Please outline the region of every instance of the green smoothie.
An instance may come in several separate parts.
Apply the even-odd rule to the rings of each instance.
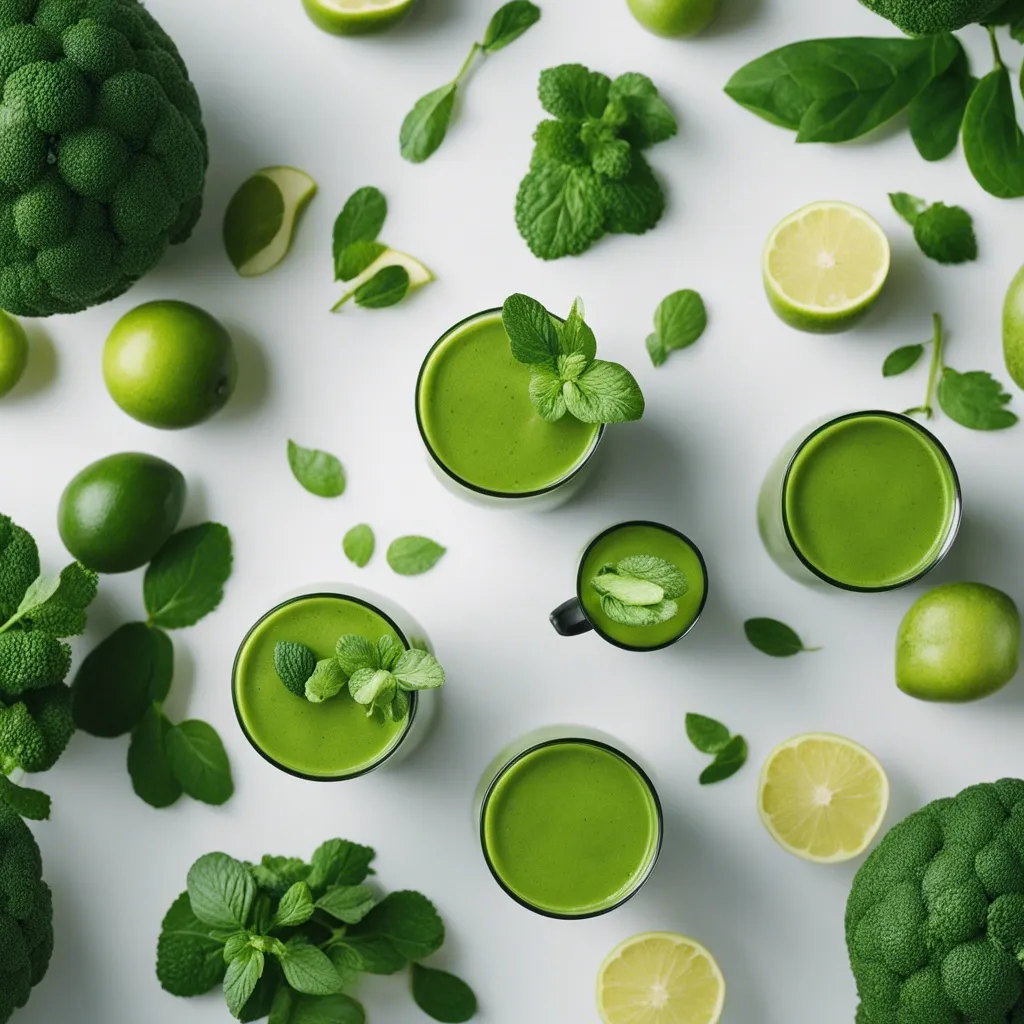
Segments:
[[[374,641],[387,634],[405,645],[405,641],[384,617],[358,601],[332,595],[299,596],[269,612],[256,624],[243,642],[236,659],[233,678],[234,703],[240,723],[249,740],[267,758],[288,771],[319,779],[340,779],[363,772],[378,763],[402,741],[412,721],[415,705],[403,722],[389,723],[380,712],[367,717],[366,708],[354,702],[346,688],[330,700],[315,704],[291,693],[282,683],[274,668],[274,646],[279,640],[305,643],[320,660],[333,655],[338,637],[355,632]]]
[[[609,909],[632,894],[647,877],[656,858],[660,840],[660,814],[655,794],[634,766],[613,750],[585,740],[560,740],[530,749],[503,772],[490,790],[483,807],[482,835],[487,859],[496,876],[509,891],[538,911],[576,918]]]
[[[529,396],[530,368],[514,359],[499,310],[482,314],[455,328],[437,344],[425,361],[417,389],[417,413],[424,439],[437,460],[455,477],[472,487],[504,495],[522,495],[550,488],[572,474],[586,459],[596,443],[601,426],[585,424],[568,415],[554,423],[541,419]]]
[[[793,546],[816,571],[845,586],[874,589],[902,584],[927,570],[935,561],[948,538],[956,514],[957,486],[949,460],[931,437],[907,419],[870,412],[836,421],[811,437],[797,453],[788,472],[783,498],[785,518]]]
[[[590,621],[598,630],[613,640],[629,647],[642,648],[659,647],[675,640],[688,630],[702,611],[707,588],[706,570],[698,553],[684,538],[670,530],[653,523],[630,523],[616,527],[600,536],[587,551],[579,576],[579,598]],[[606,564],[613,564],[635,555],[650,555],[664,559],[678,568],[686,578],[689,589],[677,599],[678,613],[665,622],[644,626],[628,626],[614,621],[602,610],[600,593],[591,586],[591,581]]]

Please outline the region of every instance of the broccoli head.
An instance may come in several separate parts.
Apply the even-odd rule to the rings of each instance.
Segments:
[[[168,245],[186,240],[199,216],[208,152],[198,98],[176,46],[137,0],[3,0],[0,13],[0,306],[17,315],[36,316],[75,312],[121,294],[160,260]]]
[[[875,13],[890,21],[909,36],[924,36],[955,31],[969,24],[981,22],[1002,5],[1006,0],[860,0],[863,4]]]
[[[37,547],[31,535],[6,516],[0,516],[0,622],[4,622],[14,614],[27,589],[40,573],[40,563]]]
[[[860,999],[856,1024],[1021,1024],[1024,1020],[1024,780],[1006,779],[965,789],[954,798],[936,800],[891,829],[854,878],[846,913],[846,938]]]
[[[0,699],[0,772],[6,775],[19,768],[32,773],[50,770],[62,754],[75,730],[71,709],[71,692],[65,684],[61,683],[44,689],[29,691],[18,702],[6,704]]]
[[[71,648],[44,630],[17,630],[0,633],[0,702],[6,697],[18,697],[26,691],[45,688],[63,681],[70,668]]]
[[[42,879],[42,863],[39,849],[31,832],[18,815],[0,802],[0,1024],[6,1024],[15,1010],[25,1006],[32,988],[45,976],[53,950],[52,907],[51,891]]]

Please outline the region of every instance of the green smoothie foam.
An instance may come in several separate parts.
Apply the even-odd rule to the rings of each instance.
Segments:
[[[587,741],[565,739],[533,748],[512,764],[493,785],[483,807],[483,840],[491,868],[509,891],[539,911],[566,916],[582,916],[610,908],[632,894],[646,878],[658,853],[661,820],[655,794],[634,766],[613,750]]]
[[[851,587],[880,588],[904,583],[931,567],[946,542],[956,514],[957,492],[955,477],[947,458],[931,437],[907,420],[888,415],[864,414],[833,422],[807,441],[794,457],[784,490],[784,511],[792,543],[811,566],[826,577]]]
[[[541,419],[529,397],[530,369],[514,359],[499,310],[481,315],[453,329],[432,351],[423,369],[417,391],[418,416],[426,442],[438,460],[454,476],[472,487],[506,495],[526,494],[551,487],[566,478],[586,460],[598,438],[601,426],[583,423],[568,415],[553,423]]]
[[[252,743],[272,761],[289,771],[321,779],[338,779],[360,773],[375,765],[395,748],[410,727],[413,712],[399,723],[387,722],[379,712],[367,718],[366,708],[354,702],[347,689],[318,705],[293,694],[282,684],[274,668],[274,646],[279,640],[305,643],[320,660],[332,656],[339,636],[355,632],[375,642],[381,636],[390,635],[405,647],[405,641],[387,620],[370,607],[338,595],[317,595],[296,598],[274,609],[256,624],[241,646],[235,664],[233,688],[236,711],[243,728]]]

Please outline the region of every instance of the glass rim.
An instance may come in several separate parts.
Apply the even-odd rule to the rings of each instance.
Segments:
[[[665,649],[680,641],[694,628],[701,617],[707,603],[710,584],[706,561],[699,547],[683,532],[669,525],[654,521],[637,519],[620,522],[607,527],[591,539],[580,556],[576,582],[576,597],[581,612],[595,633],[607,642],[620,649],[635,652],[651,652]],[[672,638],[654,646],[640,646],[626,643],[611,636],[591,618],[582,600],[583,582],[583,573],[587,558],[598,542],[608,535],[621,529],[635,526],[644,526],[657,528],[672,534],[689,546],[696,555],[701,568],[704,585],[704,592],[699,605],[691,621],[682,631]]]
[[[484,860],[492,876],[502,890],[519,905],[543,917],[558,920],[584,920],[602,916],[617,909],[634,897],[648,881],[660,857],[664,835],[664,812],[657,790],[647,772],[629,755],[606,741],[570,734],[533,743],[509,758],[496,770],[482,797],[479,813],[479,834]],[[636,774],[650,795],[655,811],[656,837],[654,848],[642,873],[624,895],[608,906],[576,914],[553,911],[538,907],[512,890],[499,874],[489,853],[486,834],[486,815],[490,800],[499,782],[514,766],[530,755],[541,749],[566,744],[580,744],[599,748],[618,757]]]
[[[386,621],[396,633],[406,649],[410,649],[409,641],[404,632],[391,616],[367,600],[338,592],[318,591],[287,598],[276,604],[260,616],[246,632],[238,647],[232,666],[231,679],[232,703],[239,728],[250,745],[263,759],[278,769],[294,777],[308,781],[329,783],[347,781],[361,777],[379,768],[395,754],[409,736],[418,708],[418,694],[415,690],[409,694],[410,701],[405,728],[388,750],[371,763],[355,771],[340,775],[313,775],[285,765],[272,756],[258,744],[245,724],[239,705],[236,682],[241,654],[252,634],[269,617],[284,608],[299,601],[320,598],[336,598],[360,605],[372,611]]]
[[[838,589],[858,593],[877,593],[893,591],[917,582],[929,573],[946,557],[958,534],[963,514],[963,499],[959,476],[949,452],[935,434],[922,424],[905,414],[888,410],[867,409],[838,415],[817,426],[803,438],[788,460],[780,489],[781,519],[788,544],[803,566],[819,579]],[[826,430],[840,423],[867,417],[882,417],[908,425],[919,433],[937,452],[948,469],[953,487],[953,508],[944,538],[934,554],[923,567],[905,579],[876,586],[862,586],[839,581],[813,565],[800,549],[793,535],[787,510],[786,497],[792,472],[797,460],[809,443]]]
[[[553,492],[571,481],[587,467],[597,450],[607,428],[607,424],[599,424],[592,443],[582,459],[565,475],[543,488],[522,492],[498,491],[478,485],[462,477],[445,464],[429,440],[421,412],[420,396],[427,369],[435,353],[449,338],[452,334],[471,322],[495,315],[500,316],[502,307],[492,307],[466,317],[447,329],[434,343],[425,355],[416,380],[414,401],[417,426],[423,444],[434,463],[454,482],[478,495],[512,501],[539,497]]]

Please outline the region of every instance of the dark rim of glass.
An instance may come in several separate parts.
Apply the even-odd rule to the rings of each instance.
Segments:
[[[244,736],[256,752],[266,761],[287,774],[304,780],[318,782],[342,782],[361,777],[379,768],[394,755],[406,740],[412,727],[418,707],[418,695],[415,691],[409,694],[410,702],[405,729],[392,746],[380,758],[369,765],[349,774],[330,776],[311,775],[282,764],[259,746],[245,725],[239,706],[236,683],[241,653],[252,634],[268,618],[283,608],[299,601],[321,598],[336,598],[363,606],[378,615],[390,625],[406,648],[410,647],[408,639],[403,631],[388,614],[369,602],[357,597],[335,592],[313,592],[286,599],[265,612],[247,631],[238,648],[233,664],[231,680],[232,700],[238,724]]]
[[[647,773],[634,759],[617,748],[603,741],[584,737],[567,736],[543,741],[532,745],[509,759],[496,771],[485,792],[481,805],[479,817],[479,831],[482,851],[489,871],[502,890],[518,904],[541,916],[559,920],[584,920],[604,915],[620,907],[634,897],[649,879],[659,859],[663,841],[664,821],[662,805],[656,789]],[[636,773],[649,793],[654,804],[657,834],[654,848],[646,868],[627,893],[611,905],[599,909],[578,914],[561,913],[537,907],[513,891],[500,876],[493,863],[488,850],[486,835],[486,812],[492,795],[501,779],[518,763],[538,750],[564,744],[581,744],[596,747],[617,756]]]
[[[706,605],[710,588],[706,561],[698,546],[686,535],[671,526],[657,522],[645,520],[632,520],[615,524],[602,531],[590,541],[580,558],[576,584],[576,596],[582,613],[596,633],[609,643],[623,650],[639,652],[658,651],[673,645],[683,638],[694,628],[701,616]],[[674,535],[691,548],[697,557],[701,568],[704,584],[704,592],[700,603],[690,623],[674,637],[654,646],[641,646],[625,643],[608,634],[602,627],[591,619],[582,600],[583,574],[587,559],[596,544],[608,535],[622,529],[636,526],[652,527]]]
[[[955,466],[946,448],[934,434],[920,423],[903,414],[884,410],[866,410],[837,416],[820,425],[804,438],[791,456],[787,464],[781,487],[781,517],[787,540],[791,549],[810,572],[829,585],[849,592],[874,593],[896,590],[917,582],[935,568],[947,555],[957,537],[962,517],[962,494],[960,482]],[[807,559],[799,548],[792,533],[786,507],[786,496],[791,474],[797,459],[811,441],[824,431],[842,422],[866,417],[882,417],[909,425],[925,438],[937,451],[948,468],[953,483],[954,506],[945,538],[930,561],[914,575],[903,580],[878,586],[859,586],[838,581],[816,567]]]
[[[420,408],[420,392],[427,369],[435,352],[445,343],[452,334],[471,322],[493,315],[500,315],[502,310],[498,307],[479,312],[465,318],[446,330],[430,349],[424,359],[417,378],[415,394],[416,421],[421,438],[427,451],[434,462],[448,477],[461,486],[477,494],[511,501],[536,497],[548,494],[573,480],[590,462],[597,450],[606,430],[606,424],[601,424],[592,444],[585,456],[569,473],[546,487],[526,492],[508,492],[492,490],[475,484],[458,475],[443,462],[429,441]]]

